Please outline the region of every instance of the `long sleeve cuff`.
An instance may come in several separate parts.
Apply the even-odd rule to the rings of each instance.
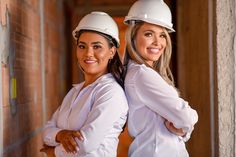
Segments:
[[[193,131],[193,128],[183,136],[179,136],[179,139],[184,141],[185,142],[186,142],[190,139],[192,131]]]
[[[55,152],[55,156],[58,157],[78,157],[78,152],[74,154],[72,153],[67,153],[61,144],[57,146],[56,145]]]
[[[56,141],[56,136],[58,132],[62,130],[63,129],[54,128],[49,130],[51,131],[49,132],[48,132],[44,138],[45,145],[46,144],[50,146],[56,146],[60,144],[57,142]]]

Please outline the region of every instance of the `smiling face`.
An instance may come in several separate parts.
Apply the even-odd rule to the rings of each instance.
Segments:
[[[167,43],[166,39],[166,35],[163,28],[159,26],[147,23],[144,23],[138,30],[135,39],[135,43],[137,51],[138,51],[143,58],[151,67],[153,66],[153,62],[158,60],[165,50]]]
[[[91,82],[96,80],[96,79],[104,74],[106,74],[108,70],[107,67],[109,59],[111,59],[114,55],[116,51],[116,47],[110,47],[107,39],[101,35],[97,33],[93,32],[83,32],[80,36],[78,40],[77,49],[77,58],[80,65],[83,70],[83,72],[85,76],[85,81],[88,80]]]

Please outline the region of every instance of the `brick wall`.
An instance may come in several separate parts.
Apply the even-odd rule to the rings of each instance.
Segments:
[[[10,22],[10,48],[10,59],[8,64],[2,65],[3,104],[3,132],[3,157],[33,157],[44,156],[39,151],[42,145],[41,136],[41,131],[43,123],[43,119],[47,120],[51,115],[60,103],[65,93],[65,79],[66,74],[65,69],[62,68],[65,63],[65,45],[63,33],[64,27],[63,17],[64,18],[62,1],[54,0],[44,0],[43,10],[40,11],[40,0],[0,0],[0,14],[2,26],[7,27],[6,24],[6,7],[9,12]],[[9,82],[12,80],[16,80],[16,85],[13,91],[16,91],[16,95],[9,96],[10,86]],[[42,66],[41,58],[45,58],[43,60],[45,66]],[[43,111],[43,102],[46,108]],[[40,32],[42,26],[44,32]],[[41,14],[43,12],[43,21]],[[46,114],[42,113],[46,110]]]

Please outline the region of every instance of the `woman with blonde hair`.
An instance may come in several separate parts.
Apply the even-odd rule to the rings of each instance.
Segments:
[[[124,63],[127,67],[127,73],[125,79],[125,90],[129,106],[128,129],[129,133],[134,139],[129,148],[129,157],[189,157],[188,153],[185,147],[185,143],[189,138],[195,124],[198,120],[197,112],[190,107],[188,103],[180,97],[174,85],[174,80],[169,66],[172,50],[169,33],[174,32],[172,25],[170,8],[165,4],[163,0],[138,0],[131,7],[124,21],[128,26],[126,34],[126,46],[125,59]]]

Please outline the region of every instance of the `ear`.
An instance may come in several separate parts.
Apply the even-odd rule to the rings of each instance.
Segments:
[[[110,50],[110,58],[111,60],[114,56],[116,52],[117,49],[114,45]]]

